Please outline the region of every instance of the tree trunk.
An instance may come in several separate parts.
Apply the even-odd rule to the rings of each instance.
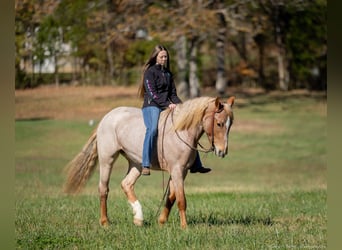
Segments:
[[[113,18],[113,11],[114,6],[112,1],[107,1],[107,11],[105,14],[105,21],[104,25],[105,33],[105,38],[107,46],[106,48],[106,52],[108,64],[108,79],[110,84],[112,85],[114,81],[113,78],[115,73],[115,69],[113,59],[112,43],[113,44],[112,40],[107,41],[108,37],[106,37],[106,34],[109,34],[111,25],[110,22]],[[106,82],[105,78],[104,81]],[[106,69],[106,64],[105,67]],[[106,73],[105,71],[104,74]]]
[[[111,85],[113,83],[113,79],[115,71],[113,60],[113,54],[111,46],[111,44],[109,44],[106,50],[108,63],[109,63],[109,81]]]
[[[59,75],[58,60],[56,51],[54,51],[54,55],[55,67],[54,73],[55,79],[55,83],[56,87],[59,87]]]
[[[28,86],[30,88],[35,85],[35,62],[32,51],[30,51],[30,57],[32,70],[31,75],[32,73],[31,77],[31,81],[30,79]]]
[[[277,34],[276,40],[277,42],[278,52],[277,56],[278,70],[279,86],[280,90],[287,91],[289,86],[289,74],[287,69],[286,54],[285,49],[281,41],[281,38],[279,34]]]
[[[282,11],[283,5],[277,4],[279,5],[276,5],[274,10],[275,14],[275,20],[274,24],[275,32],[275,39],[278,51],[277,57],[279,85],[280,90],[287,91],[289,86],[289,73],[287,68],[286,53],[285,47],[282,40],[283,31],[282,28],[281,20],[280,16]]]
[[[77,65],[78,61],[76,56],[74,54],[72,57],[72,68],[73,66],[72,75],[72,84],[77,84],[77,77],[78,69]]]
[[[200,97],[199,80],[197,74],[197,49],[198,43],[197,38],[193,38],[191,42],[190,51],[189,73],[190,96],[190,98]]]
[[[285,58],[283,51],[283,48],[279,47],[281,48],[278,48],[278,53],[277,57],[278,67],[279,87],[280,89],[284,91],[287,91],[288,89],[288,84],[289,82],[287,69],[286,65]]]
[[[259,59],[258,72],[258,83],[259,87],[266,87],[265,79],[264,66],[264,56],[265,42],[265,38],[263,34],[257,34],[254,38],[254,40],[256,43],[258,47],[258,55]]]
[[[177,74],[177,80],[178,84],[177,89],[178,94],[181,99],[185,99],[189,98],[190,94],[189,93],[189,88],[190,90],[189,84],[186,78],[186,68],[188,64],[187,56],[186,37],[182,36],[176,41],[175,46],[177,53],[176,52],[177,62],[177,69],[178,67]]]
[[[219,31],[218,32],[216,44],[217,56],[217,77],[215,86],[217,92],[221,97],[224,93],[226,88],[226,82],[225,61],[225,51],[224,47],[226,39],[226,23],[224,15],[220,13],[219,12],[218,17],[220,21],[221,28],[217,30]]]

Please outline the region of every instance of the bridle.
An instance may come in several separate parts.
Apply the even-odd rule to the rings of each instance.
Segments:
[[[179,134],[177,130],[175,130],[175,132],[178,138],[185,144],[190,148],[193,150],[199,151],[204,153],[208,153],[214,151],[215,146],[214,145],[214,128],[215,118],[215,114],[222,112],[225,106],[220,103],[216,110],[212,112],[213,113],[208,116],[208,115],[204,118],[204,122],[207,118],[211,118],[211,134],[206,133],[210,142],[211,146],[209,149],[205,149],[198,141],[197,143],[202,149],[203,150],[198,149],[198,148],[191,145],[182,138]],[[173,117],[173,110],[171,110],[171,119],[173,124],[174,124]]]
[[[212,113],[210,117],[211,119],[211,139],[207,132],[206,133],[211,142],[211,148],[207,149],[205,149],[198,141],[197,144],[203,149],[201,150],[196,147],[194,147],[184,140],[179,134],[177,130],[175,130],[175,132],[178,138],[191,149],[197,151],[205,153],[208,153],[214,151],[214,132],[215,114],[218,113],[222,112],[225,106],[220,103],[219,107],[214,111]],[[174,110],[170,110],[167,115],[165,119],[163,130],[162,143],[163,146],[164,142],[164,136],[166,124],[169,115],[171,114],[171,120],[173,125],[174,123],[174,118],[173,120]],[[167,185],[166,189],[165,189],[163,197],[161,201],[158,209],[155,216],[160,213],[160,209],[168,191],[171,179],[171,174],[170,176]],[[162,159],[164,159],[164,148],[162,145]],[[163,190],[164,188],[164,174],[163,176]],[[204,118],[205,121],[208,118]]]
[[[210,115],[211,121],[211,139],[207,132],[206,133],[211,142],[211,147],[212,148],[206,149],[198,142],[196,143],[203,149],[201,150],[196,147],[194,147],[184,140],[179,134],[177,130],[175,130],[175,132],[178,138],[191,149],[197,151],[205,153],[208,153],[214,151],[214,132],[215,114],[222,112],[225,106],[220,103],[216,110],[212,112],[211,117]],[[171,113],[171,121],[173,125],[174,123],[174,118],[173,120],[174,110],[170,110],[166,116],[163,128],[162,145],[165,145],[164,144],[164,136],[166,124],[168,118]],[[158,209],[155,216],[156,218],[158,213],[159,214],[162,204],[170,187],[171,176],[170,174],[167,184],[167,186],[164,192],[163,197],[161,201]],[[164,157],[164,147],[162,146],[162,159],[166,159]],[[164,188],[164,170],[163,173],[163,190]],[[207,118],[202,119],[206,121]]]
[[[212,114],[210,118],[211,118],[211,134],[206,133],[208,137],[210,142],[211,142],[211,150],[213,151],[215,146],[214,143],[214,132],[215,118],[215,114],[220,113],[223,111],[224,107],[221,103],[217,108]],[[203,119],[206,120],[206,119],[207,118]]]

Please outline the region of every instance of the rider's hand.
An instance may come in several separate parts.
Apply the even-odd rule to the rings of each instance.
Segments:
[[[170,103],[168,107],[172,110],[176,108],[176,104],[172,103]]]

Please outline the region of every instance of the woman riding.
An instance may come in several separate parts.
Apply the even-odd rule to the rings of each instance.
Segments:
[[[154,49],[150,57],[144,66],[143,77],[139,90],[139,96],[143,98],[144,100],[142,108],[143,117],[146,130],[143,146],[142,165],[142,175],[150,175],[150,171],[151,157],[155,140],[158,132],[158,124],[160,112],[167,108],[175,109],[176,105],[182,102],[178,96],[171,71],[169,65],[170,60],[168,51],[163,45],[157,45]],[[189,169],[191,173],[207,173],[212,169],[203,167],[198,152],[193,166]]]

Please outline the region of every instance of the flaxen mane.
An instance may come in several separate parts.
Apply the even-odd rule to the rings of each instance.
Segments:
[[[210,103],[215,101],[215,98],[209,97],[198,97],[200,98],[196,98],[188,100],[181,104],[177,105],[177,106],[174,112],[173,117],[174,126],[175,130],[186,130],[192,128],[193,128],[198,125],[201,121],[203,117],[204,113],[206,109]],[[167,110],[163,116],[167,115],[168,111]]]

